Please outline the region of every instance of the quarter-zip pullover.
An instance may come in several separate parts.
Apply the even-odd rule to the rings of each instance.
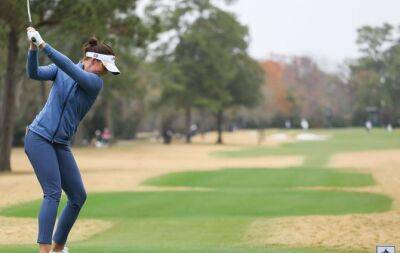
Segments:
[[[53,143],[57,143],[69,145],[74,134],[80,122],[92,106],[103,86],[103,81],[98,75],[83,70],[83,63],[75,64],[67,57],[50,46],[48,43],[42,50],[54,64],[46,66],[38,66],[38,54],[37,50],[29,50],[27,60],[27,73],[30,78],[36,80],[52,80],[53,82],[46,104],[30,125],[29,129]]]

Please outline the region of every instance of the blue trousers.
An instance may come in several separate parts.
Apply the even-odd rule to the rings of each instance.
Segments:
[[[78,216],[81,209],[86,199],[86,194],[79,170],[69,146],[64,144],[52,143],[46,139],[32,131],[28,130],[25,136],[25,151],[31,163],[35,173],[43,191],[44,196],[38,217],[39,229],[37,242],[43,244],[51,244],[52,240],[59,244],[65,244],[69,233]],[[57,212],[61,196],[62,190],[67,194],[68,201],[59,218],[56,230],[53,237],[53,231],[57,215]]]

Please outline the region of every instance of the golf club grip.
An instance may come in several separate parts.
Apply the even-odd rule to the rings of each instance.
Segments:
[[[32,27],[33,27],[33,26],[30,16],[30,11],[28,7],[29,22],[29,26]],[[31,38],[31,40],[33,43],[37,41],[36,40],[35,38]]]
[[[33,36],[33,38],[31,38],[31,40],[33,43],[37,41],[36,40]],[[29,26],[32,27],[32,22],[29,22]]]

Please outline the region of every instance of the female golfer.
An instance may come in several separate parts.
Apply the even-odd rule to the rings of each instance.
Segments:
[[[120,74],[115,64],[115,55],[111,47],[103,43],[99,43],[96,38],[90,39],[84,46],[84,57],[82,61],[76,64],[59,52],[43,41],[38,31],[31,27],[26,29],[30,46],[27,58],[27,74],[31,79],[40,80],[52,80],[53,82],[46,104],[27,129],[25,137],[25,151],[31,163],[44,193],[44,197],[38,217],[39,229],[38,233],[39,253],[58,252],[69,252],[65,245],[68,235],[86,199],[86,194],[79,170],[71,151],[70,141],[77,129],[79,123],[94,103],[103,85],[101,76],[108,71],[114,74]],[[68,201],[59,218],[56,230],[53,236],[53,231],[62,190],[62,188],[68,197]],[[38,47],[42,50],[54,64],[38,67]]]

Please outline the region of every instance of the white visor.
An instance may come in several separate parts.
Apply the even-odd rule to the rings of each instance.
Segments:
[[[115,64],[115,56],[111,55],[99,54],[100,53],[90,52],[86,52],[86,57],[89,57],[100,60],[108,71],[115,75],[120,74],[120,72],[116,65]]]

